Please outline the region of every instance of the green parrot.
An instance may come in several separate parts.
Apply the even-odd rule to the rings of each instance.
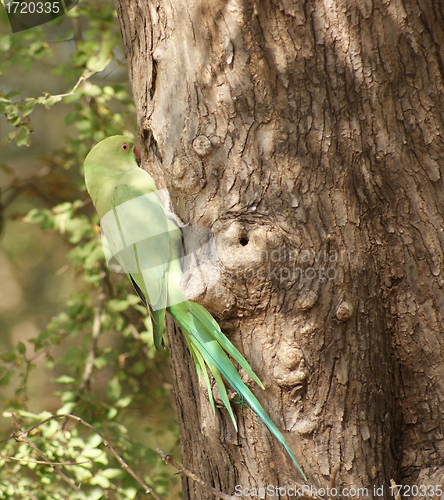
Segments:
[[[183,273],[181,266],[182,233],[173,217],[168,217],[152,177],[139,167],[140,155],[131,138],[123,136],[113,136],[102,141],[93,148],[85,159],[84,168],[86,187],[101,220],[102,238],[107,253],[114,256],[123,270],[127,273],[136,291],[149,310],[152,318],[154,341],[155,347],[159,350],[162,345],[162,338],[165,331],[165,310],[180,324],[199,376],[203,374],[207,386],[209,399],[215,414],[215,410],[208,370],[214,378],[222,400],[237,432],[237,425],[222,377],[226,379],[242,400],[247,403],[284,447],[305,480],[306,478],[281,433],[263,409],[257,399],[243,381],[228,356],[232,357],[260,387],[265,388],[245,359],[221,331],[219,325],[205,308],[185,298],[179,286]]]

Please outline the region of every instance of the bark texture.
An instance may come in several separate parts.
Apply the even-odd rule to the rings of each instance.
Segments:
[[[221,275],[218,284],[196,299],[212,313],[264,383],[267,391],[253,389],[265,409],[277,424],[314,487],[368,487],[368,498],[390,498],[390,477],[400,484],[439,485],[444,475],[444,266],[444,173],[444,2],[431,0],[116,0],[145,158],[160,187],[168,187],[176,213],[187,223],[209,227],[216,237]],[[248,488],[303,482],[283,449],[248,409],[236,409],[240,432],[237,436],[224,409],[213,416],[204,388],[200,388],[179,330],[170,329],[169,342],[182,441],[183,463],[216,489],[233,494],[237,485]],[[184,478],[184,499],[213,498],[198,486]],[[383,496],[375,495],[373,486],[384,486]]]

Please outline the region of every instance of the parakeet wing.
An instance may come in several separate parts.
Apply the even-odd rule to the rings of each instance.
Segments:
[[[129,185],[121,184],[116,186],[112,195],[113,210],[121,232],[125,251],[121,253],[124,268],[132,277],[139,287],[147,296],[148,301],[154,309],[165,309],[167,300],[167,284],[166,275],[171,254],[170,241],[168,234],[168,228],[162,206],[156,192],[143,195],[136,187]]]

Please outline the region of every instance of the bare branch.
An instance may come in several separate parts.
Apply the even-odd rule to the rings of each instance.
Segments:
[[[59,94],[55,96],[48,96],[50,97],[54,97],[61,98],[73,95],[79,86],[82,82],[86,82],[88,78],[83,75],[81,76],[80,76],[77,82],[71,91],[67,93],[63,94]]]
[[[104,285],[105,273],[103,269],[103,263],[100,278],[100,285],[97,305],[94,317],[92,331],[92,341],[84,371],[82,381],[79,387],[80,390],[87,388],[89,389],[91,376],[92,375],[95,353],[100,332],[101,326],[100,318],[103,310],[103,303],[105,299]]]
[[[6,455],[0,455],[0,459],[18,461],[18,462],[22,462],[40,464],[49,464],[45,461],[42,461],[23,458],[14,457]],[[72,466],[86,464],[91,462],[88,461],[85,461],[81,462],[51,462],[51,465],[66,466]]]
[[[78,48],[79,42],[82,41],[82,34],[80,26],[79,19],[77,18],[71,18],[71,20],[73,31],[73,37],[76,47],[77,48]]]

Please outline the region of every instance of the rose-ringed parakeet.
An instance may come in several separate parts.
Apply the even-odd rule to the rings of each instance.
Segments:
[[[181,240],[181,231],[175,222],[167,216],[155,184],[150,175],[139,167],[140,156],[131,139],[124,136],[113,136],[102,141],[93,148],[85,159],[84,166],[86,186],[101,220],[101,226],[107,241],[120,265],[129,276],[137,292],[151,312],[155,347],[160,349],[165,328],[165,311],[169,312],[180,326],[199,374],[203,374],[207,386],[209,399],[214,412],[215,410],[208,370],[214,378],[222,400],[230,415],[237,431],[237,425],[222,377],[223,376],[240,397],[265,424],[286,450],[302,475],[306,479],[281,433],[263,409],[257,399],[243,381],[228,356],[232,357],[260,387],[264,387],[245,359],[221,331],[219,326],[207,310],[198,304],[186,300],[179,286],[182,275],[180,262]]]

